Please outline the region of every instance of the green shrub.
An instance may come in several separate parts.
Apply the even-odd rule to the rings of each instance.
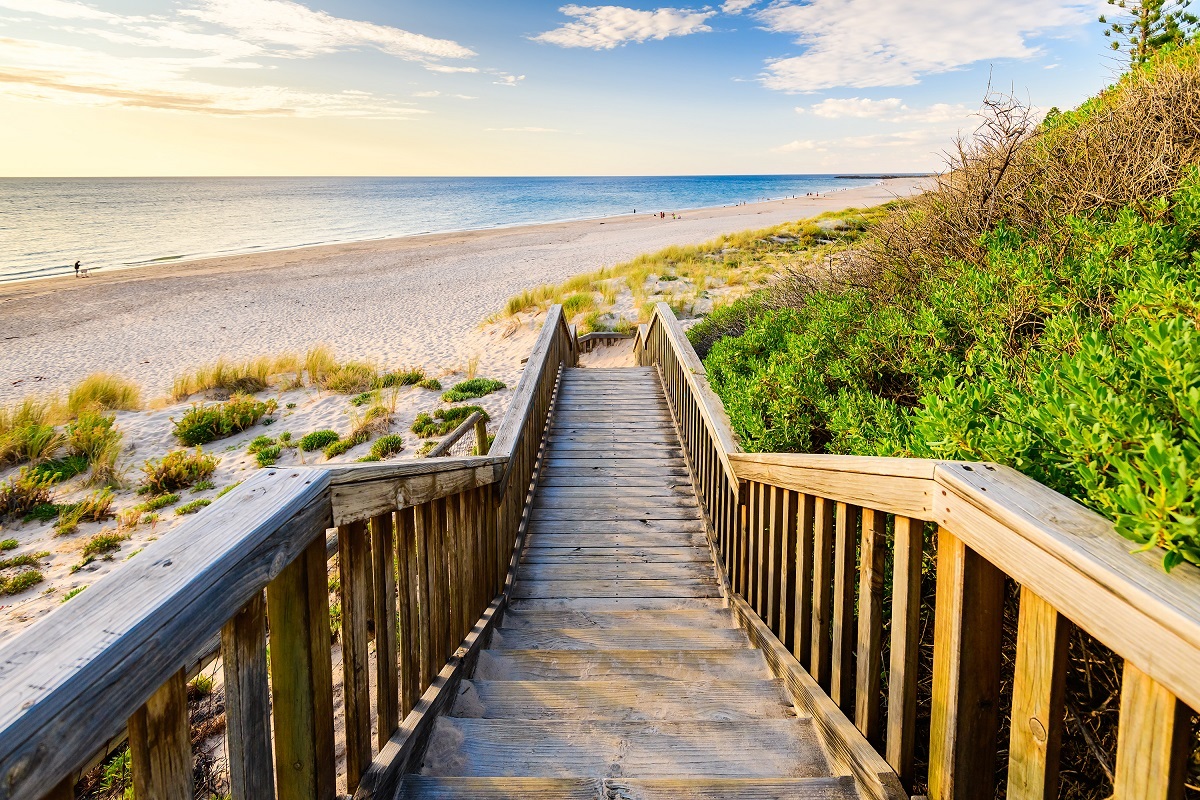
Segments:
[[[407,370],[387,373],[379,377],[377,388],[390,388],[402,386],[418,385],[426,379],[425,371],[418,369]]]
[[[199,481],[211,478],[216,469],[219,459],[205,453],[198,446],[195,451],[181,450],[172,451],[158,461],[147,461],[143,467],[142,491],[152,495],[159,495],[177,491],[188,487]]]
[[[39,477],[49,479],[56,483],[62,483],[86,471],[89,463],[87,458],[82,455],[70,455],[65,457],[42,462],[31,467],[31,472]]]
[[[421,444],[416,452],[418,456],[425,456],[437,446],[437,442],[433,441],[426,441]]]
[[[81,521],[100,522],[114,517],[112,509],[114,498],[112,491],[106,488],[91,495],[84,500],[79,502],[60,506],[56,528],[56,535],[60,536],[73,534]]]
[[[191,487],[191,493],[197,493],[210,490],[216,487],[213,481],[205,479],[198,482]]]
[[[179,501],[180,497],[178,493],[167,493],[152,497],[138,505],[138,509],[144,512],[154,512]]]
[[[0,439],[0,465],[30,462],[36,464],[52,458],[61,447],[64,441],[63,436],[53,424],[33,422],[28,422],[17,426],[6,432]]]
[[[36,475],[26,466],[17,475],[0,485],[0,518],[28,514],[35,508],[51,503],[53,499],[54,478]]]
[[[49,557],[51,554],[47,551],[24,554],[5,559],[0,559],[0,569],[8,569],[18,567],[36,567],[40,565],[40,560]]]
[[[108,554],[119,550],[121,545],[128,537],[113,533],[102,532],[91,537],[84,546],[82,554],[85,558]]]
[[[72,454],[85,458],[87,463],[93,463],[102,460],[108,451],[118,446],[123,436],[115,427],[115,416],[102,414],[95,411],[83,411],[76,420],[67,426],[67,443]]]
[[[299,442],[299,449],[305,452],[309,452],[323,449],[329,445],[339,440],[340,437],[338,433],[332,430],[320,430],[304,435]]]
[[[456,384],[448,391],[442,395],[442,400],[446,402],[459,402],[465,400],[484,396],[493,392],[506,388],[506,384],[496,380],[485,378],[473,378]]]
[[[236,395],[225,402],[207,406],[193,405],[175,425],[173,433],[182,444],[189,446],[199,445],[229,436],[251,427],[272,410],[273,401],[263,402],[248,395]]]
[[[325,458],[332,458],[343,454],[354,447],[364,443],[368,440],[368,436],[362,432],[357,432],[343,439],[340,439],[329,444],[324,449]]]
[[[356,394],[369,391],[377,386],[379,379],[378,371],[371,365],[362,363],[350,362],[338,366],[322,375],[319,380],[320,387],[325,390],[343,394]]]
[[[434,378],[428,378],[419,382],[417,385],[421,388],[434,391],[441,391],[443,387],[440,381]]]
[[[282,453],[282,449],[280,445],[275,444],[262,448],[256,452],[256,461],[261,468],[270,467],[276,462]]]
[[[69,590],[64,596],[60,602],[65,603],[79,594],[84,591],[87,587],[86,585]]]
[[[433,416],[424,412],[417,415],[411,430],[423,438],[446,435],[455,429],[461,421],[477,411],[482,412],[484,421],[489,419],[487,413],[480,406],[469,405],[438,409]]]
[[[0,540],[0,552],[15,549],[18,545],[18,540],[11,538],[3,540]]]
[[[174,513],[179,516],[193,514],[210,505],[213,501],[209,499],[196,499],[176,508]]]
[[[0,596],[7,595],[15,595],[43,581],[45,576],[37,569],[24,571],[11,578],[5,578],[0,575]]]
[[[374,391],[361,393],[350,400],[351,405],[358,407],[372,403],[376,399],[377,395]]]
[[[225,487],[216,495],[217,499],[223,497],[227,494],[235,489],[240,485],[241,481],[235,483]]]
[[[798,307],[763,312],[740,337],[717,341],[704,362],[745,449],[995,461],[1007,464],[1111,518],[1121,534],[1142,545],[1163,547],[1167,569],[1185,560],[1200,565],[1200,483],[1200,365],[1200,282],[1193,253],[1200,249],[1200,174],[1193,170],[1174,195],[1123,209],[1061,219],[1056,240],[1045,242],[1045,230],[1027,233],[1001,225],[983,238],[984,266],[955,261],[892,284],[815,288]]]
[[[53,521],[59,516],[62,506],[52,503],[45,503],[34,507],[27,512],[23,518],[23,522],[39,522],[43,523]]]
[[[398,434],[390,434],[379,437],[372,445],[370,452],[371,457],[377,460],[385,459],[402,451],[404,446],[403,437]]]

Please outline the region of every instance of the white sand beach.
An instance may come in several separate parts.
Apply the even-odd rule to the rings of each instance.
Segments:
[[[919,179],[889,179],[876,185],[815,197],[686,212],[678,220],[645,215],[293,249],[125,270],[93,272],[89,278],[57,278],[0,285],[0,404],[28,395],[59,392],[95,370],[114,372],[139,381],[149,397],[164,394],[177,374],[222,355],[237,359],[329,343],[341,358],[371,360],[387,368],[418,365],[434,373],[455,368],[473,356],[484,356],[490,371],[505,380],[519,372],[519,358],[507,340],[501,349],[517,357],[489,356],[496,342],[479,336],[479,323],[518,291],[620,262],[666,246],[696,244],[723,234],[764,227],[844,208],[873,205],[915,192]]]

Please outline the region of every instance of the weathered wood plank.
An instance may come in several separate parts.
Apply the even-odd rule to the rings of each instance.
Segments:
[[[736,649],[732,650],[578,651],[514,650],[481,652],[475,671],[475,680],[527,680],[531,681],[564,680],[606,680],[620,678],[656,678],[687,682],[770,677],[761,656],[753,650]]]
[[[856,506],[838,502],[835,513],[835,532],[832,636],[831,699],[850,716],[854,713],[854,692],[855,671],[853,662],[857,632],[854,618],[856,557],[861,510]]]
[[[526,582],[518,579],[512,594],[513,599],[551,597],[576,598],[612,597],[720,597],[720,592],[714,579],[672,579],[668,580],[565,580]]]
[[[1020,603],[1009,747],[1007,796],[1016,800],[1051,800],[1058,796],[1058,764],[1063,725],[1068,623],[1056,610],[1027,588],[1022,587]]]
[[[192,759],[188,720],[185,673],[181,669],[154,692],[144,706],[130,717],[128,724],[130,763],[134,792],[137,797],[167,800],[192,800]]]
[[[894,520],[894,539],[892,621],[890,646],[886,758],[906,786],[912,786],[915,741],[922,560],[924,543],[924,523],[916,519],[897,516]]]
[[[577,580],[661,580],[666,581],[682,579],[704,581],[715,580],[710,562],[676,561],[657,563],[647,563],[611,562],[607,564],[558,562],[547,563],[543,562],[524,563],[520,569],[520,579],[527,582]]]
[[[407,776],[397,800],[610,800],[615,797],[624,800],[801,800],[855,800],[858,795],[850,778],[742,779],[699,778],[677,779],[611,779],[605,780],[586,778],[470,778]]]
[[[405,624],[398,619],[397,602],[397,581],[398,569],[395,561],[396,547],[392,514],[386,514],[372,519],[370,525],[371,561],[373,571],[376,655],[376,744],[381,749],[398,726],[400,718],[400,690],[398,640],[398,628]]]
[[[868,509],[863,511],[860,553],[861,564],[858,596],[859,618],[857,645],[857,672],[855,686],[855,722],[859,730],[877,750],[882,750],[881,721],[881,704],[883,601],[885,560],[887,552],[886,533],[886,514]]]
[[[275,796],[270,729],[270,694],[266,648],[266,607],[263,595],[259,592],[222,628],[221,647],[226,713],[226,744],[231,796],[236,800],[250,800]]]
[[[1117,800],[1178,800],[1183,797],[1191,745],[1190,712],[1170,691],[1126,660],[1123,671],[1116,765],[1113,797]]]
[[[189,518],[121,568],[122,580],[100,581],[86,593],[0,645],[0,727],[5,731],[0,766],[11,799],[39,797],[125,729],[125,722],[182,664],[194,662],[209,651],[222,626],[313,538],[322,537],[328,520],[327,476],[311,469],[262,470],[200,514]],[[102,699],[94,695],[95,686],[107,687]]]
[[[748,647],[745,637],[740,630],[725,628],[678,630],[656,630],[636,624],[620,630],[583,628],[507,629],[495,633],[491,646],[491,650],[681,650],[732,649]]]
[[[373,598],[367,596],[370,568],[370,547],[366,523],[356,522],[338,528],[340,586],[342,618],[342,661],[343,667],[347,779],[351,791],[356,787],[360,776],[370,763],[372,757],[367,616],[373,605]]]
[[[955,800],[990,796],[994,786],[994,769],[998,721],[1004,592],[1004,575],[947,530],[939,530],[932,712],[930,739],[929,782],[931,800]]]
[[[830,687],[832,656],[833,573],[835,503],[818,496],[815,500],[814,523],[813,604],[811,632],[811,665],[809,671],[820,686],[826,689]]]
[[[271,640],[271,681],[277,787],[280,797],[319,800],[332,800],[335,794],[334,735],[328,594],[324,540],[314,542],[267,586],[267,609]]]

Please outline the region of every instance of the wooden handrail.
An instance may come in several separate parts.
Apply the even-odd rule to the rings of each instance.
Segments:
[[[383,797],[428,735],[437,710],[448,701],[472,653],[485,641],[502,608],[545,428],[562,365],[574,363],[578,346],[555,305],[504,421],[492,456],[265,470],[149,546],[127,567],[0,645],[0,800],[68,797],[80,770],[127,728],[135,790],[142,799],[190,800],[192,771],[184,684],[187,667],[210,656],[219,634],[223,664],[231,790],[237,800],[275,796],[333,798],[334,788],[333,706],[327,541],[337,548],[348,787],[358,797]],[[370,690],[367,640],[375,635],[376,692]],[[271,639],[269,670],[266,646],[268,620]]]
[[[788,652],[849,717],[864,741],[854,742],[843,726],[833,746],[854,749],[869,740],[907,784],[913,781],[922,564],[926,522],[938,524],[933,691],[928,776],[929,796],[937,800],[991,796],[997,740],[1005,576],[1022,585],[1008,762],[1010,799],[1056,796],[1058,743],[1062,736],[1067,629],[1074,623],[1125,659],[1114,797],[1123,799],[1176,797],[1186,776],[1187,708],[1200,708],[1200,570],[1185,563],[1166,575],[1155,553],[1133,553],[1108,520],[1012,469],[994,464],[911,459],[738,452],[725,415],[717,413],[697,356],[666,306],[659,304],[650,323],[640,328],[633,347],[641,363],[658,365],[710,526],[709,537],[744,627],[773,653]],[[888,548],[894,561],[890,663],[882,663],[883,573]],[[855,772],[868,796],[888,796],[869,770]],[[887,720],[880,715],[881,674],[888,673]],[[733,474],[714,480],[714,461]]]
[[[468,416],[449,434],[434,447],[430,452],[425,455],[426,458],[438,458],[443,457],[450,452],[454,445],[469,433],[476,432],[477,448],[481,441],[486,444],[486,433],[479,435],[480,426],[484,419],[483,412],[475,411]]]

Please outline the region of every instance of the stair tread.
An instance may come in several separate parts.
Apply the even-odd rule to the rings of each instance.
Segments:
[[[396,800],[853,800],[858,797],[852,779],[846,777],[726,779],[699,778],[681,779],[514,778],[465,778],[420,776],[405,776]]]
[[[490,649],[494,651],[521,650],[686,650],[750,648],[749,640],[740,629],[726,628],[657,629],[646,627],[628,627],[620,629],[591,628],[533,629],[505,629],[494,632]]]
[[[796,714],[785,698],[781,682],[771,679],[732,679],[691,683],[661,680],[628,679],[560,681],[463,681],[451,712],[455,717],[524,720],[547,719],[645,721],[785,719]]]
[[[480,652],[474,675],[477,680],[552,680],[609,679],[621,677],[648,677],[687,681],[771,677],[761,652],[753,649],[737,649],[723,650],[488,650]]]

